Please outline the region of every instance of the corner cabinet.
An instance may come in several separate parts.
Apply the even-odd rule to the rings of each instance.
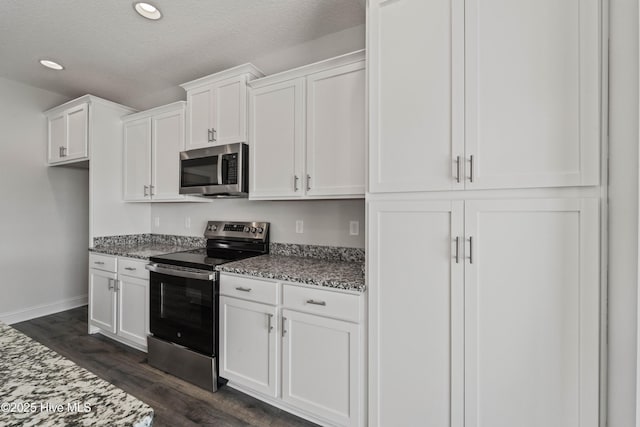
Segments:
[[[366,426],[365,403],[364,299],[364,294],[348,292],[222,273],[220,280],[220,376],[229,380],[229,385],[283,409],[325,426]]]
[[[251,63],[239,66],[180,85],[187,91],[186,136],[186,150],[218,145],[243,142],[247,142],[247,82],[265,75]]]
[[[347,198],[363,198],[365,189],[366,126],[365,121],[365,57],[364,50],[352,53],[250,82],[249,111],[249,139],[252,168],[250,194],[250,199]]]
[[[89,259],[89,333],[95,333],[99,332],[106,336],[143,351],[147,350],[147,337],[149,333],[149,277],[148,272],[145,268],[146,261],[134,259],[91,253]]]
[[[368,248],[369,329],[369,425],[373,427],[393,425],[423,425],[449,427],[510,426],[535,427],[542,426],[593,427],[599,426],[600,348],[599,206],[597,199],[519,199],[515,200],[422,201],[418,200],[371,200],[368,205],[369,242],[378,242]]]
[[[52,166],[78,163],[82,162],[86,163],[89,159],[91,142],[95,138],[94,134],[100,127],[111,123],[114,110],[122,115],[136,111],[124,106],[90,95],[86,95],[46,111],[48,135],[47,144],[47,163]],[[94,108],[98,104],[108,107],[107,109]]]
[[[467,0],[371,0],[368,9],[368,29],[370,96],[370,191],[374,193],[443,190],[581,186],[598,185],[600,181],[601,97],[600,2],[596,0],[557,1],[553,0],[526,0],[515,2]]]
[[[128,116],[123,119],[124,134],[123,183],[123,197],[124,201],[167,202],[194,201],[208,201],[179,194],[180,179],[179,172],[179,153],[185,149],[185,102],[181,101]]]

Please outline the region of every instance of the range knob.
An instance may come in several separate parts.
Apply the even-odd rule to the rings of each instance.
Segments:
[[[247,226],[245,226],[243,230],[246,234],[247,233],[250,232],[250,228]]]
[[[217,231],[217,225],[210,225],[208,228],[209,231]]]
[[[265,230],[261,227],[258,227],[257,229],[257,233],[261,233]]]
[[[256,227],[251,227],[250,231],[251,233],[255,233],[256,231]]]

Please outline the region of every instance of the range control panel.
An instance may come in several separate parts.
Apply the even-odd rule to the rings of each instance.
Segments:
[[[208,221],[204,234],[204,237],[209,239],[216,238],[222,238],[226,237],[233,238],[246,238],[263,241],[267,239],[269,226],[269,222],[237,222],[215,221]]]

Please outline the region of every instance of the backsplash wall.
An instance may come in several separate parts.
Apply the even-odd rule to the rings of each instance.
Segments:
[[[253,201],[245,199],[219,199],[206,203],[156,203],[151,205],[151,233],[193,236],[202,236],[207,220],[266,221],[271,223],[270,238],[272,242],[365,248],[365,203],[363,199],[353,200],[273,201]],[[349,234],[350,221],[359,221],[359,235],[355,236]],[[296,233],[296,220],[303,220],[303,234]],[[186,222],[190,222],[190,227],[186,228]],[[159,226],[156,226],[156,217],[159,221]]]

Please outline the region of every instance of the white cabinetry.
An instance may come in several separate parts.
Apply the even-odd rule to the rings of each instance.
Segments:
[[[420,0],[369,1],[370,153],[370,192],[387,192],[471,189],[546,187],[599,185],[600,97],[600,2],[596,0],[578,0],[571,2],[527,0],[509,3],[493,0],[440,0],[427,2]]]
[[[339,426],[365,426],[365,405],[364,378],[365,366],[363,332],[364,314],[364,295],[249,278],[222,273],[220,281],[220,375],[229,380],[229,384],[277,406],[324,425]]]
[[[250,82],[249,118],[252,173],[250,199],[329,198],[350,198],[363,196],[365,185],[365,75],[364,52],[360,51]]]
[[[369,259],[370,330],[369,423],[373,426],[420,424],[457,427],[502,426],[534,426],[597,427],[599,420],[599,235],[598,202],[594,199],[534,199],[526,200],[408,201],[369,201],[369,240],[378,243],[370,246]]]
[[[247,142],[247,82],[263,76],[262,72],[249,63],[225,71],[201,78],[181,85],[187,92],[187,136],[186,149],[192,149],[224,144],[243,142]]]
[[[147,347],[147,336],[149,332],[149,280],[148,273],[145,269],[146,261],[91,253],[89,259],[89,333],[99,332],[107,336],[144,351]]]
[[[46,113],[48,117],[48,161],[50,164],[59,163],[70,163],[80,161],[87,160],[89,156],[88,129],[89,123],[89,100],[83,99],[66,104],[62,107],[59,107]]]

